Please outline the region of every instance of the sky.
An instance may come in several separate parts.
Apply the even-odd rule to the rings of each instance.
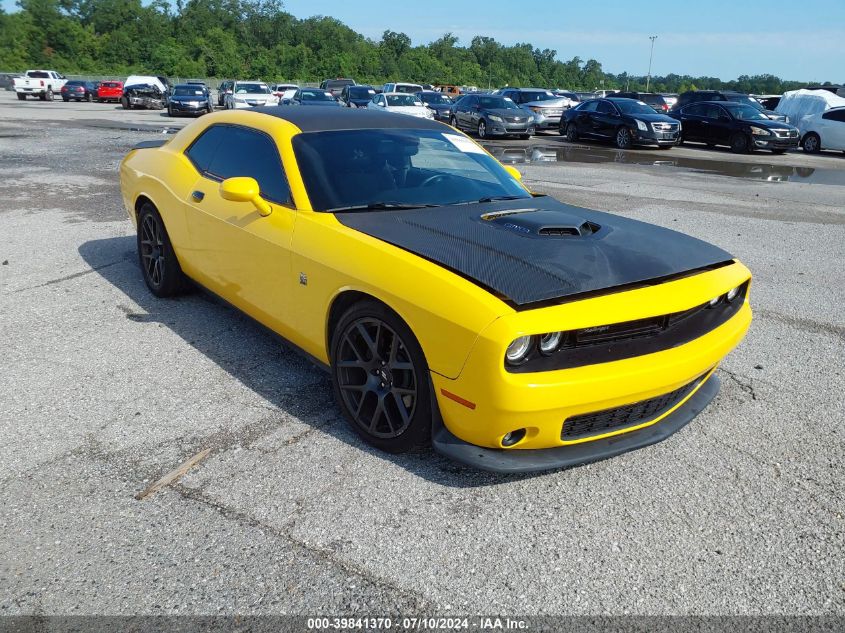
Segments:
[[[596,58],[607,72],[645,75],[648,70],[651,35],[657,35],[652,66],[652,75],[673,73],[733,79],[743,74],[751,75],[769,73],[785,79],[845,83],[845,0],[663,0],[656,2],[636,2],[621,0],[542,1],[492,0],[470,4],[457,0],[283,0],[286,10],[299,18],[320,15],[335,17],[357,31],[376,40],[387,29],[408,34],[415,45],[429,42],[449,31],[460,38],[461,45],[468,45],[474,35],[488,35],[503,43],[528,42],[539,48],[556,49],[560,60]]]
[[[557,51],[560,60],[596,58],[607,72],[645,75],[649,69],[650,35],[657,35],[652,66],[652,75],[679,74],[714,76],[728,81],[742,75],[771,73],[784,79],[845,83],[845,0],[664,0],[656,2],[633,2],[629,0],[536,1],[494,0],[468,4],[459,0],[283,0],[285,10],[300,18],[323,15],[334,17],[366,36],[378,40],[386,29],[408,34],[415,45],[429,42],[449,31],[460,38],[461,45],[468,45],[474,35],[491,36],[504,44],[527,43]],[[0,0],[6,11],[15,11],[14,0]]]

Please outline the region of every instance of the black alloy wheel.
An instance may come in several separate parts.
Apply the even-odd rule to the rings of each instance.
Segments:
[[[344,314],[333,334],[331,350],[333,386],[337,400],[351,426],[364,440],[380,449],[395,453],[404,452],[425,447],[430,439],[431,415],[430,392],[427,368],[421,348],[408,327],[397,315],[382,304],[372,301],[367,301],[355,305]]]
[[[566,128],[566,139],[570,142],[574,142],[578,140],[578,135],[577,128],[575,124],[570,122]]]
[[[137,238],[138,254],[144,280],[151,292],[158,297],[170,297],[180,293],[184,289],[185,278],[177,259],[162,219],[153,205],[146,202],[140,209],[138,217]]]
[[[627,128],[623,126],[618,129],[615,137],[615,141],[617,148],[622,149],[628,149],[632,146],[632,141],[630,132]]]
[[[731,151],[738,154],[747,153],[749,150],[749,143],[747,137],[741,133],[737,133],[732,136],[730,142]]]
[[[486,122],[482,119],[478,122],[477,131],[477,136],[481,139],[487,139],[486,126]]]
[[[92,96],[90,92],[86,93],[86,100],[87,102],[91,102],[92,100]]]
[[[46,100],[52,102],[54,99],[54,94],[52,90],[52,88],[48,87],[46,94]]]

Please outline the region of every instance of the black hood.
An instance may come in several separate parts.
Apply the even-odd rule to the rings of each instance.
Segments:
[[[654,122],[677,123],[677,119],[667,115],[655,112],[649,113],[625,113],[624,115],[632,119],[638,119],[649,122]]]
[[[754,120],[740,120],[743,124],[769,129],[773,129],[790,130],[795,128],[791,125],[784,122],[770,119],[756,119]]]
[[[568,205],[546,196],[535,198],[483,204],[458,205],[412,210],[337,213],[336,217],[344,225],[409,251],[461,274],[518,306],[669,277],[727,262],[733,258],[730,254],[705,242],[671,230],[615,215]]]
[[[204,95],[172,95],[168,98],[172,101],[178,102],[199,101],[206,101],[207,97]]]

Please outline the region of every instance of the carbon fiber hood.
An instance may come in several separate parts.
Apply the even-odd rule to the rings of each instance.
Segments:
[[[615,215],[564,204],[550,197],[543,196],[531,199],[397,211],[376,211],[337,213],[336,217],[344,225],[435,262],[472,280],[519,306],[668,277],[730,261],[730,254],[705,242],[671,230]]]

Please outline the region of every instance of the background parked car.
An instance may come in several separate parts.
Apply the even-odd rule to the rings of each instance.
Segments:
[[[421,101],[414,94],[400,93],[383,93],[375,95],[367,106],[368,109],[375,109],[379,110],[424,118],[433,119],[434,115],[431,109],[425,107]]]
[[[414,94],[423,91],[423,87],[419,84],[409,83],[403,83],[385,83],[382,87],[382,93],[399,93]]]
[[[644,92],[627,92],[621,91],[614,94],[613,97],[634,99],[645,103],[654,109],[657,113],[668,113],[670,107],[662,95],[656,93]]]
[[[121,103],[124,109],[139,108],[161,109],[166,107],[166,97],[170,90],[170,83],[164,76],[139,76],[131,75],[124,82],[124,88]]]
[[[338,107],[343,105],[327,90],[316,88],[299,88],[290,100],[290,105],[322,107]]]
[[[748,94],[731,91],[705,90],[689,91],[680,94],[672,110],[677,110],[686,105],[697,102],[708,101],[730,101],[751,106],[761,112],[770,119],[778,121],[789,122],[788,117],[780,113],[768,110],[755,99]]]
[[[603,140],[612,140],[619,149],[627,149],[634,145],[656,145],[662,149],[668,149],[680,142],[680,122],[666,115],[656,113],[652,108],[643,102],[625,98],[611,97],[587,101],[565,112],[560,124],[560,132],[571,142],[584,138]]]
[[[0,75],[0,88],[6,91],[14,91],[14,80],[22,76],[18,74],[12,74],[4,73]]]
[[[449,97],[438,91],[422,91],[415,94],[418,99],[433,112],[435,119],[448,122],[450,119],[453,102]]]
[[[233,86],[231,94],[225,94],[224,107],[227,109],[241,109],[259,106],[270,105],[278,105],[279,101],[277,97],[273,95],[266,83],[258,81],[236,81]]]
[[[25,100],[28,95],[35,96],[42,100],[52,101],[56,92],[60,92],[61,88],[66,83],[66,77],[55,71],[51,70],[27,70],[23,76],[13,80],[14,87],[18,100]]]
[[[454,128],[477,134],[479,138],[484,139],[494,136],[517,135],[521,138],[527,140],[535,133],[535,119],[532,112],[527,112],[515,104],[512,100],[500,95],[488,95],[470,94],[462,97],[452,106],[450,123]]]
[[[119,102],[122,96],[124,85],[122,81],[118,81],[104,81],[99,84],[96,95],[97,101],[102,102],[112,101]]]
[[[577,93],[571,91],[565,90],[552,90],[553,94],[556,96],[569,99],[573,106],[580,102],[582,100]]]
[[[232,80],[226,80],[221,83],[218,88],[217,105],[224,108],[226,95],[232,94],[232,89],[235,82]]]
[[[536,130],[557,130],[560,125],[561,117],[564,111],[569,108],[571,103],[569,99],[555,96],[551,91],[533,88],[505,88],[494,93],[510,99],[524,110],[534,114],[534,124]]]
[[[200,115],[213,112],[214,108],[213,102],[210,91],[205,84],[200,85],[194,84],[182,84],[174,86],[171,93],[168,97],[167,103],[168,115],[172,117],[185,114]]]
[[[357,108],[361,108],[366,107],[376,93],[375,89],[371,86],[367,85],[348,85],[343,87],[340,96],[340,100],[346,107]]]
[[[277,98],[281,100],[287,92],[296,90],[300,87],[296,84],[284,83],[278,83],[276,84],[272,84],[269,86],[271,91]]]
[[[709,146],[728,145],[734,153],[743,153],[757,149],[768,149],[777,154],[783,153],[788,149],[798,147],[800,135],[797,128],[788,124],[770,119],[759,110],[747,104],[729,101],[693,102],[670,113],[682,123],[682,140],[704,142]]]
[[[349,85],[356,85],[356,82],[350,78],[337,78],[335,79],[326,79],[321,83],[320,88],[331,93],[332,96],[336,98],[340,97],[343,87]]]
[[[434,89],[435,90],[452,97],[456,97],[460,95],[460,89],[457,85],[445,84],[435,84]]]
[[[840,150],[845,151],[845,107],[839,107],[802,118],[804,135],[801,142],[804,152],[814,153],[823,149]]]
[[[71,100],[80,101],[93,101],[97,96],[99,84],[98,82],[78,80],[70,80],[63,85],[60,92],[63,101],[67,102]]]

